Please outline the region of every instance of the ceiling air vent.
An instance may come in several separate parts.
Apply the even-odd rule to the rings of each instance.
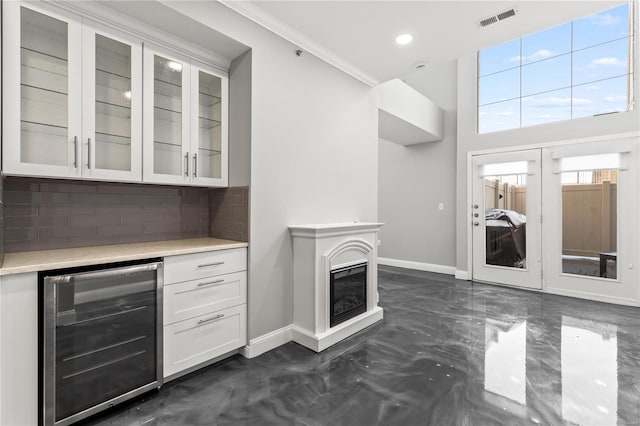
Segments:
[[[476,24],[481,27],[485,27],[516,15],[517,11],[514,7],[492,16],[490,16],[481,20]]]

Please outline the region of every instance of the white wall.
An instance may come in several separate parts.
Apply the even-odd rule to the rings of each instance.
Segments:
[[[249,338],[252,339],[291,324],[293,303],[292,245],[287,226],[293,224],[358,220],[377,221],[377,111],[372,89],[309,54],[295,55],[297,47],[216,2],[163,2],[178,11],[252,48],[251,167],[249,297]]]
[[[379,203],[378,212],[379,220],[385,224],[379,233],[382,244],[379,250],[379,257],[436,265],[455,266],[455,246],[456,172],[456,138],[457,83],[456,60],[418,72],[405,81],[444,110],[444,140],[412,146],[403,146],[381,139],[379,143]],[[444,211],[437,210],[440,202],[444,203]]]
[[[456,247],[456,268],[461,271],[468,271],[467,241],[468,213],[467,190],[467,158],[470,151],[500,148],[516,148],[520,146],[627,132],[635,132],[640,134],[640,96],[639,61],[635,60],[634,76],[635,110],[623,113],[584,118],[479,135],[476,131],[477,97],[477,86],[476,55],[472,54],[458,59],[458,111],[457,194]],[[636,9],[636,39],[635,54],[637,59],[640,51],[639,37],[640,29],[638,13]]]
[[[229,72],[229,176],[228,183],[230,187],[248,186],[250,182],[251,134],[251,71],[252,56],[251,50],[232,60]]]

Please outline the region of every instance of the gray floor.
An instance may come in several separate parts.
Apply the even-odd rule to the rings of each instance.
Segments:
[[[237,356],[164,386],[159,392],[129,403],[89,422],[94,425],[210,425],[227,424],[250,425],[450,425],[590,424],[595,425],[640,425],[640,309],[603,304],[550,295],[458,281],[448,276],[381,266],[379,276],[381,303],[386,312],[383,321],[318,355],[292,342],[251,360]]]

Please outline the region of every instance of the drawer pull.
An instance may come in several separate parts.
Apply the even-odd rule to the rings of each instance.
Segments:
[[[207,267],[223,265],[226,262],[222,261],[219,261],[221,262],[217,262],[205,264],[201,264],[196,267],[200,268],[204,268]]]
[[[206,323],[220,319],[220,318],[224,317],[224,314],[219,314],[211,318],[206,319],[202,319],[197,322],[197,325],[201,325]]]
[[[197,287],[201,287],[216,284],[222,283],[226,280],[222,279],[216,279],[218,280],[207,282],[202,282],[197,284]]]

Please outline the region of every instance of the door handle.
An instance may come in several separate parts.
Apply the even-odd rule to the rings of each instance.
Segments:
[[[74,136],[73,144],[74,148],[74,159],[73,164],[74,168],[77,168],[78,166],[78,152],[77,148],[78,138],[77,136]]]
[[[91,138],[88,138],[87,149],[87,169],[91,169]]]
[[[193,160],[193,177],[197,177],[197,153],[194,153]]]
[[[478,225],[479,227],[479,222],[477,221],[476,221],[472,224],[477,227]]]
[[[198,321],[196,325],[198,326],[209,322],[217,320],[225,316],[223,315],[225,314],[219,314],[215,316],[207,319],[202,319]]]
[[[184,174],[187,178],[189,175],[189,153],[187,152],[184,157],[185,159],[185,172]]]

